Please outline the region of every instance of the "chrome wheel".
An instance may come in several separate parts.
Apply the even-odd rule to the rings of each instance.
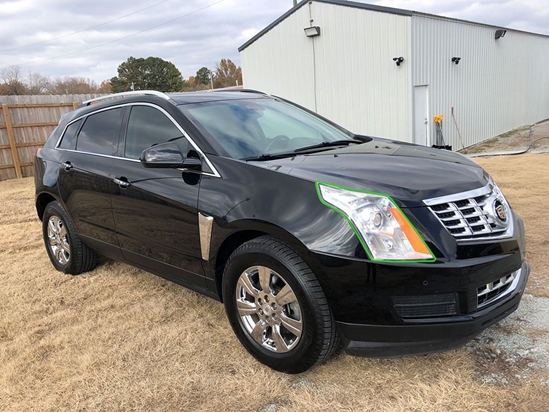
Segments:
[[[53,256],[60,265],[65,265],[69,262],[70,256],[70,247],[69,240],[66,228],[62,220],[57,215],[53,215],[48,219],[47,232],[49,246]]]
[[[245,270],[240,276],[237,283],[236,294],[237,309],[242,323],[247,332],[260,346],[277,353],[284,353],[289,351],[297,345],[302,334],[303,328],[301,309],[294,292],[286,280],[276,272],[264,266],[254,266]]]

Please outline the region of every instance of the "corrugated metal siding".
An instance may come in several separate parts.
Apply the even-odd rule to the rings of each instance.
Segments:
[[[409,63],[411,17],[322,3],[313,3],[298,10],[241,52],[244,86],[283,96],[322,114],[354,132],[411,141],[411,67]],[[307,39],[302,29],[309,26],[310,16],[321,29],[321,36]],[[392,58],[402,56],[406,59],[402,66],[397,67]]]
[[[309,26],[309,13],[307,7],[302,7],[245,49],[240,53],[243,75],[243,81],[244,87],[259,90],[286,98],[314,110],[313,55],[310,39],[305,36],[303,29]]]
[[[322,28],[321,36],[315,38],[317,112],[358,133],[387,137],[405,141],[411,139],[411,89],[408,85],[411,77],[411,67],[408,61],[410,55],[409,34],[411,17],[321,3],[312,3],[312,14],[314,24]],[[398,68],[392,58],[401,56],[405,58],[404,63]]]
[[[432,115],[444,114],[443,132],[446,143],[452,145],[455,150],[462,147],[452,118],[452,106],[466,147],[523,125],[530,124],[549,117],[549,38],[535,35],[507,30],[505,37],[495,40],[495,28],[470,23],[451,21],[430,16],[414,15],[412,19],[412,47],[413,85],[429,85],[429,105],[431,132],[431,140],[436,135]],[[451,57],[462,57],[457,66],[451,62]]]

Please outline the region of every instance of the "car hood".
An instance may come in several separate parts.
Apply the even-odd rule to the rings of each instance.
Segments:
[[[387,194],[395,199],[402,207],[413,207],[424,206],[423,200],[484,187],[488,182],[488,175],[478,164],[462,155],[448,151],[381,139],[375,139],[369,142],[348,147],[292,157],[260,162],[264,167],[312,181],[319,181],[351,188]]]

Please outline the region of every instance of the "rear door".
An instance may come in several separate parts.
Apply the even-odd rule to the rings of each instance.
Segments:
[[[200,176],[168,168],[144,168],[139,161],[142,151],[156,144],[172,141],[178,145],[185,156],[192,148],[179,125],[166,111],[155,105],[143,103],[134,105],[128,108],[127,123],[124,146],[120,148],[119,156],[114,162],[110,171],[112,190],[112,203],[117,235],[124,258],[146,269],[171,279],[203,287],[205,283],[202,270],[197,208]]]
[[[124,109],[120,107],[100,111],[77,120],[68,125],[57,148],[61,152],[58,185],[59,193],[76,231],[85,242],[102,254],[114,257],[119,257],[120,253],[116,236],[110,197],[110,182],[109,173],[117,150]]]

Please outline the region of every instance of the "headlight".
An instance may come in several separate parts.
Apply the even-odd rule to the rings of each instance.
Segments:
[[[435,261],[434,256],[428,247],[404,214],[389,196],[377,193],[373,193],[331,185],[317,181],[316,185],[319,198],[322,203],[340,213],[350,224],[370,258],[375,261]]]

